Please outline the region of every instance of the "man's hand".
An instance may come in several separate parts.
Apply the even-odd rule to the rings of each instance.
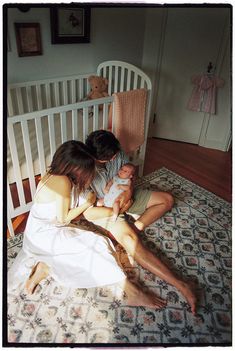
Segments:
[[[131,199],[120,209],[120,213],[124,213],[124,212],[128,211],[128,210],[132,205],[133,203],[133,199]]]
[[[117,201],[119,201],[120,207],[120,213],[122,213],[128,210],[131,206],[133,202],[132,197],[133,192],[133,188],[131,187],[129,187],[128,190],[125,191],[118,196]]]

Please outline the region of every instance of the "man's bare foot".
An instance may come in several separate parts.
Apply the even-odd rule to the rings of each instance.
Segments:
[[[143,291],[135,285],[131,283],[132,282],[126,280],[126,282],[124,288],[125,293],[127,298],[127,304],[131,306],[140,306],[158,309],[164,308],[166,305],[166,301],[156,296],[154,293],[150,292],[145,292]]]
[[[49,272],[49,268],[46,264],[42,262],[38,262],[33,268],[29,277],[26,282],[26,283],[25,287],[29,294],[33,294],[37,286],[40,282],[48,276]]]
[[[191,310],[194,316],[196,314],[196,310],[197,298],[194,292],[193,291],[193,287],[189,284],[183,281],[181,282],[181,286],[179,287],[178,288],[183,295],[186,299],[191,308]]]

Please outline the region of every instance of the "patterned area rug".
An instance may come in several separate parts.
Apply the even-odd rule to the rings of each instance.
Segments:
[[[116,287],[111,287],[88,289],[70,289],[60,286],[51,278],[43,281],[37,288],[35,293],[32,297],[25,294],[25,290],[21,287],[8,295],[8,343],[45,343],[106,344],[143,344],[148,345],[171,344],[195,344],[199,345],[212,344],[231,344],[231,300],[232,296],[231,271],[231,205],[225,201],[211,193],[166,169],[163,168],[141,179],[139,185],[155,190],[159,189],[171,192],[175,199],[175,205],[170,212],[147,228],[141,235],[142,240],[146,246],[186,279],[197,282],[199,299],[198,312],[196,316],[191,315],[188,305],[177,290],[156,277],[136,264],[131,265],[124,250],[118,245],[118,253],[127,274],[132,280],[139,282],[167,300],[167,307],[161,311],[140,307],[132,307],[122,304],[118,298],[114,298]],[[10,267],[22,244],[22,234],[8,241],[8,261]]]

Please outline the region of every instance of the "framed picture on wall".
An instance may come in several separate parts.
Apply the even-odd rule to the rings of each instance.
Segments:
[[[83,43],[90,43],[90,8],[81,6],[78,7],[56,7],[51,9],[51,36],[52,44],[60,44]]]
[[[26,56],[31,56],[42,55],[42,46],[41,42],[40,25],[39,23],[15,23],[16,42],[17,42],[18,55],[21,57]]]

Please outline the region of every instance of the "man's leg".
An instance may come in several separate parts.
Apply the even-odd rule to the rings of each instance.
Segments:
[[[146,209],[140,217],[136,220],[134,224],[137,229],[141,231],[146,227],[158,219],[171,209],[174,203],[174,199],[173,199],[172,195],[166,192],[152,192],[149,199],[147,203]]]
[[[95,224],[102,226],[111,233],[117,242],[124,247],[127,252],[141,265],[148,270],[160,278],[179,289],[184,296],[187,300],[191,307],[193,313],[197,312],[196,311],[196,298],[194,293],[188,284],[178,277],[156,256],[150,251],[144,247],[135,231],[131,228],[125,220],[114,222],[105,219],[101,219],[102,215],[106,214],[108,217],[108,211],[102,211],[98,212],[103,208],[90,208],[84,212],[84,216],[87,220],[91,221]],[[110,212],[109,215],[113,215]]]

